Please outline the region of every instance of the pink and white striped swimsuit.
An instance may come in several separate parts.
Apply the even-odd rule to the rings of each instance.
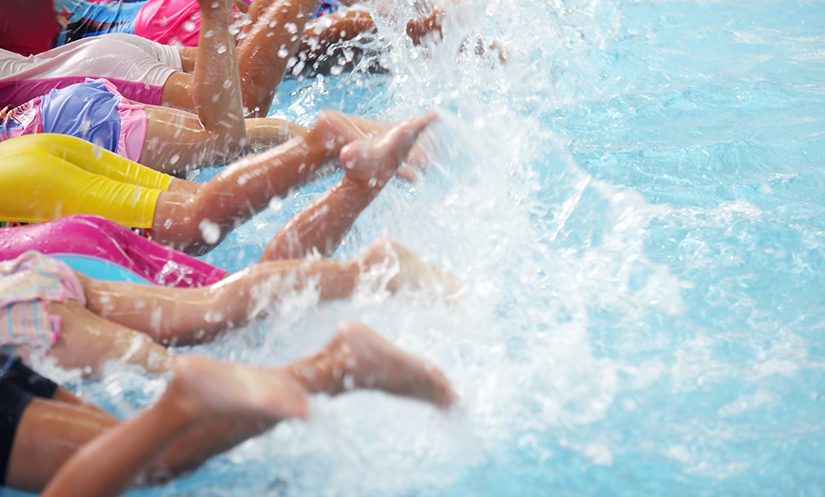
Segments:
[[[61,335],[62,324],[59,316],[52,316],[48,311],[48,304],[52,302],[61,303],[72,299],[85,307],[86,302],[83,286],[74,272],[64,263],[31,250],[10,261],[0,262],[0,347],[26,347],[36,351],[42,351],[48,349],[58,341]]]

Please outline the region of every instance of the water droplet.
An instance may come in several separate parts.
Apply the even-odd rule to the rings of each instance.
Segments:
[[[204,219],[200,222],[199,227],[203,240],[207,243],[211,245],[217,243],[220,237],[221,233],[220,227],[216,224],[207,219]]]
[[[206,322],[212,323],[216,323],[221,322],[224,318],[224,313],[219,310],[215,309],[211,309],[205,313],[204,318]]]
[[[227,46],[223,44],[219,44],[216,49],[216,52],[219,54],[223,54],[227,52]]]

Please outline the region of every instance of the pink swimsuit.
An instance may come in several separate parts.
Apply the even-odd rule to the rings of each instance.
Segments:
[[[200,9],[196,0],[150,0],[142,7],[135,20],[134,30],[135,34],[160,43],[173,45],[178,44],[192,47],[197,46],[200,28]]]
[[[0,141],[30,134],[47,133],[58,133],[77,137],[95,144],[136,162],[140,159],[144,144],[148,121],[144,104],[136,104],[125,99],[109,81],[103,79],[89,80],[60,89],[51,90],[48,94],[38,97],[10,110],[7,116],[0,124]]]
[[[226,276],[226,272],[188,255],[150,241],[115,223],[100,217],[84,215],[74,215],[60,218],[50,222],[11,228],[0,228],[0,261],[13,259],[30,250],[36,250],[45,254],[67,254],[92,256],[123,267],[158,285],[181,288],[206,286],[217,282]]]

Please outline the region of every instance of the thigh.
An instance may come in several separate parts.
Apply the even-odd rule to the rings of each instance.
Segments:
[[[182,72],[189,73],[193,73],[196,59],[197,55],[197,47],[179,47],[179,50],[182,68]]]
[[[63,464],[73,455],[76,450],[119,422],[111,415],[79,405],[41,398],[33,398],[24,410],[19,422],[10,454],[6,477],[6,484],[14,488],[31,491],[40,491]]]
[[[177,109],[154,106],[147,106],[145,110],[148,118],[148,127],[141,157],[141,163],[167,174],[179,173],[201,165],[214,165],[219,161],[227,159],[226,154],[221,154],[214,135],[205,129],[195,114]]]
[[[50,349],[48,355],[56,360],[62,368],[79,368],[92,373],[98,373],[107,361],[112,360],[138,365],[151,372],[167,372],[171,365],[171,353],[144,334],[103,318],[74,302],[49,304],[49,312],[60,317],[62,322],[61,336],[57,343]],[[161,320],[163,315],[150,313],[149,319]]]
[[[262,151],[280,145],[293,138],[299,136],[305,136],[308,131],[305,127],[293,123],[289,121],[277,118],[246,118],[247,149],[250,151]]]
[[[31,222],[44,222],[61,215],[76,214],[90,214],[104,216],[129,227],[151,228],[156,204],[161,192],[170,186],[172,178],[118,156],[75,137],[49,134],[22,136],[0,144],[0,191],[15,192],[15,195],[0,195],[0,219],[8,221]],[[150,185],[158,185],[162,188],[154,188]]]
[[[171,182],[171,177],[153,170],[138,163],[75,137],[53,134],[40,135],[28,137],[34,146],[49,153],[54,156],[68,161],[74,165],[90,173],[102,176],[110,180],[151,189],[166,190]]]
[[[161,105],[185,110],[194,113],[196,111],[192,94],[193,80],[193,75],[188,73],[180,72],[176,72],[168,78],[163,86],[160,103]]]

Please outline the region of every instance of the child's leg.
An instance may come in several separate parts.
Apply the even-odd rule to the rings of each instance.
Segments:
[[[314,20],[307,25],[305,33],[298,51],[298,60],[302,60],[309,68],[323,74],[330,74],[333,67],[339,66],[339,70],[350,70],[352,65],[342,64],[343,55],[341,50],[336,48],[345,42],[353,39],[363,33],[368,33],[375,30],[375,24],[372,16],[369,12],[362,10],[350,10],[331,13]],[[356,50],[353,46],[348,50]],[[291,66],[288,70],[295,70]]]
[[[112,429],[86,446],[53,478],[45,495],[60,495],[56,489],[72,488],[76,492],[83,488],[82,495],[113,495],[87,493],[86,485],[111,492],[131,483],[144,467],[149,466],[145,474],[149,478],[166,477],[196,465],[214,455],[266,430],[285,417],[306,416],[307,408],[298,384],[311,393],[339,394],[351,389],[367,388],[426,401],[442,407],[451,406],[456,397],[447,380],[439,370],[400,350],[363,325],[352,323],[342,327],[331,342],[315,355],[278,369],[263,369],[222,363],[199,357],[181,357],[176,360],[173,379],[160,401],[133,419]],[[111,465],[101,472],[102,459]],[[66,450],[55,456],[67,457]],[[85,414],[72,419],[87,419]]]
[[[38,492],[51,480],[55,473],[77,450],[102,433],[117,425],[118,421],[112,416],[95,409],[54,399],[34,398],[25,409],[19,423],[10,455],[5,484],[16,489]]]
[[[152,372],[166,372],[171,364],[171,357],[168,351],[143,334],[100,317],[75,302],[70,301],[63,303],[53,303],[49,305],[49,312],[60,317],[62,324],[62,332],[59,341],[49,350],[48,355],[55,358],[60,366],[66,368],[80,368],[93,374],[98,373],[105,362],[112,359],[138,365]]]
[[[430,288],[451,296],[458,291],[458,284],[452,275],[424,262],[408,249],[394,242],[380,241],[368,248],[358,260],[341,262],[329,260],[302,261],[294,260],[264,262],[252,266],[210,287],[191,289],[172,288],[93,280],[82,277],[88,309],[106,319],[147,334],[159,343],[180,345],[205,342],[212,339],[221,331],[243,325],[250,320],[263,315],[286,293],[296,292],[311,284],[317,285],[320,300],[325,301],[349,297],[355,289],[362,273],[388,272],[387,290],[395,291],[404,286],[412,288]]]
[[[181,60],[182,72],[190,74],[194,72],[195,65],[197,57],[198,49],[199,48],[195,47],[181,46],[183,47],[178,47],[180,58]]]
[[[222,137],[206,129],[198,118],[194,114],[181,110],[167,107],[146,105],[145,109],[148,119],[147,131],[140,163],[159,171],[169,174],[175,174],[202,167],[222,164],[232,159],[235,149],[222,146]],[[246,150],[267,149],[284,143],[295,136],[300,136],[306,133],[306,128],[281,119],[261,118],[245,120],[246,132]]]
[[[177,438],[204,421],[221,417],[272,423],[288,417],[306,417],[308,410],[304,390],[286,375],[264,374],[253,368],[219,362],[203,358],[180,358],[175,365],[173,377],[164,393],[157,402],[130,420],[110,429],[84,446],[65,464],[51,481],[42,496],[81,495],[92,497],[109,497],[119,495],[133,484],[142,471]]]
[[[375,31],[376,27],[372,13],[361,10],[349,10],[332,13],[313,21],[307,26],[304,38],[298,51],[307,64],[313,67],[318,66],[318,70],[323,73],[328,73],[332,67],[341,64],[336,60],[324,60],[330,58],[333,53],[333,46],[353,39],[363,33],[369,33]],[[423,39],[429,35],[435,36],[437,40],[441,38],[444,13],[442,8],[434,6],[429,13],[420,17],[409,19],[406,25],[406,32],[414,45],[420,45]],[[332,57],[339,58],[336,53]]]
[[[261,0],[250,8],[250,15],[254,22],[238,45],[238,60],[243,96],[243,104],[248,113],[256,117],[266,116],[277,88],[283,78],[289,58],[296,53],[300,45],[306,25],[318,0],[280,0],[273,2]]]
[[[308,133],[269,151],[246,157],[237,161],[210,181],[200,185],[190,194],[182,194],[172,191],[161,194],[155,210],[152,229],[154,238],[160,242],[188,252],[201,253],[211,249],[230,231],[250,217],[268,206],[273,197],[286,195],[289,190],[307,182],[319,167],[337,155],[343,145],[363,136],[359,128],[349,123],[348,118],[327,112],[320,115],[314,127]],[[192,184],[178,182],[187,187]]]
[[[237,60],[235,53],[235,41],[228,29],[232,21],[232,0],[199,0],[201,19],[201,26],[199,34],[198,55],[195,64],[192,96],[198,116],[206,128],[233,139],[235,144],[244,139],[245,128],[243,121],[241,91]]]
[[[218,164],[232,159],[234,150],[227,150],[220,146],[222,140],[220,136],[207,130],[197,116],[189,112],[169,107],[147,105],[145,109],[148,120],[145,140],[139,162],[148,167],[169,174],[180,174],[192,169]]]
[[[199,42],[192,75],[182,72],[173,74],[164,85],[162,99],[163,105],[194,111],[207,131],[216,135],[217,145],[228,150],[227,155],[234,155],[244,146],[245,132],[242,109],[241,89],[235,52],[235,41],[229,31],[231,20],[231,3],[227,0],[199,0],[201,11],[201,26],[199,34]]]
[[[336,395],[351,389],[369,389],[428,402],[440,408],[448,408],[457,400],[456,395],[443,373],[437,368],[416,357],[404,352],[362,323],[350,322],[341,327],[333,339],[317,354],[290,364],[283,368],[310,393],[325,393]]]
[[[251,151],[260,151],[260,149],[267,149],[281,144],[292,138],[299,136],[304,136],[309,130],[304,127],[282,119],[276,118],[246,118],[247,149]]]
[[[237,46],[237,62],[241,82],[237,87],[241,92],[244,107],[253,117],[264,117],[268,111],[277,88],[283,78],[289,58],[296,53],[301,42],[305,27],[318,0],[255,0],[249,10],[248,16],[252,21]],[[194,58],[191,49],[181,49],[183,72],[173,74],[163,87],[163,104],[187,110],[195,110],[192,100],[194,83],[189,70],[194,66],[197,74],[198,60],[210,61],[216,55],[209,49],[200,45]],[[202,24],[200,44],[207,27]]]
[[[341,394],[348,390],[369,389],[421,400],[447,409],[457,398],[445,376],[438,369],[399,349],[362,324],[350,323],[341,328],[333,339],[317,354],[274,370],[255,369],[262,379],[269,375],[289,376],[310,393]],[[271,428],[277,420],[259,420],[241,422],[215,421],[204,423],[183,436],[152,464],[149,475],[168,475],[201,462]],[[176,359],[202,362],[199,358],[187,357]],[[209,374],[204,371],[199,375],[205,378]]]
[[[351,295],[357,284],[360,265],[356,262],[320,261],[294,261],[260,262],[212,286],[192,289],[173,288],[102,281],[82,278],[89,310],[106,319],[145,333],[159,343],[179,345],[207,342],[215,338],[219,332],[246,324],[251,320],[264,315],[285,294],[294,292],[317,282],[321,300],[337,299]]]
[[[265,250],[262,259],[271,260],[303,257],[315,249],[327,256],[333,252],[360,214],[371,202],[395,173],[411,149],[420,133],[437,117],[433,113],[404,121],[382,135],[349,144],[341,151],[340,158],[346,175],[331,191],[297,216],[272,240]]]

